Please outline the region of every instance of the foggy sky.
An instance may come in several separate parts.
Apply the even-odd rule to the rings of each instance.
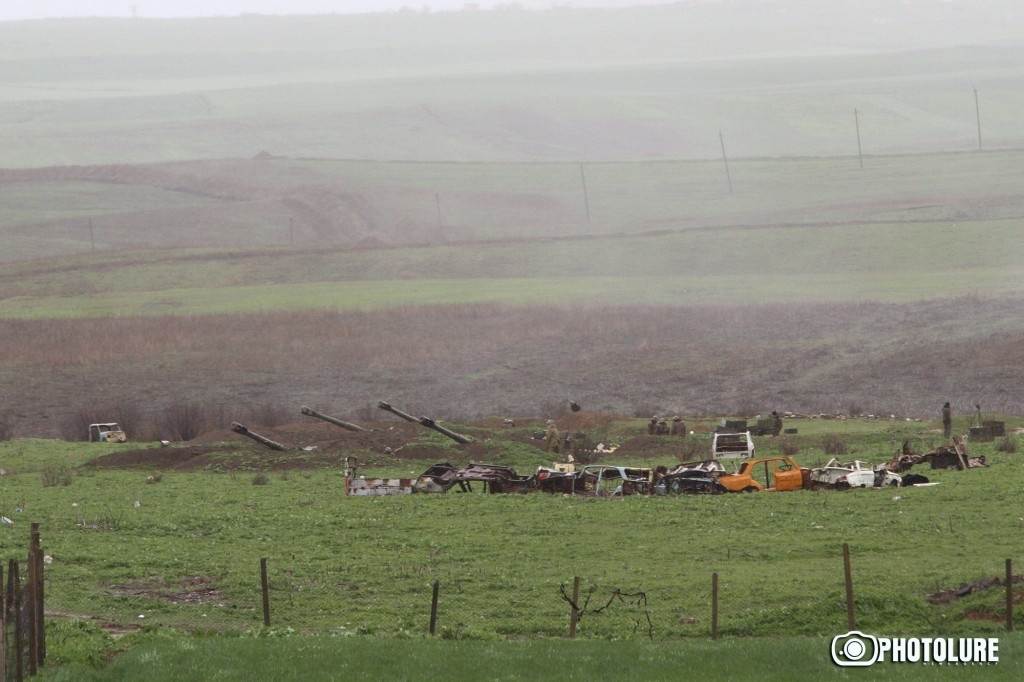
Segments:
[[[391,12],[406,8],[418,11],[451,11],[475,4],[484,10],[515,4],[527,9],[602,7],[607,8],[676,3],[680,0],[35,0],[31,2],[0,2],[0,21],[69,17],[129,17],[134,16],[156,18],[181,17],[234,16],[245,13],[274,14],[313,14]]]

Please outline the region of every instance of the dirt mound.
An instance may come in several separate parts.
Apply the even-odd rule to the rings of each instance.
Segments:
[[[385,423],[368,426],[373,431],[351,432],[328,425],[303,423],[254,428],[255,432],[285,446],[286,451],[273,451],[233,431],[224,429],[207,432],[189,442],[166,447],[123,450],[100,457],[87,463],[86,467],[188,471],[205,470],[226,471],[273,471],[335,467],[343,468],[345,456],[352,456],[365,466],[367,459],[377,457],[424,462],[437,462],[448,460],[485,462],[488,457],[488,447],[480,442],[458,447],[454,453],[451,447],[442,447],[416,441],[424,432],[423,427],[407,423]],[[491,434],[475,434],[483,439]]]
[[[152,469],[186,469],[193,460],[206,457],[212,453],[228,452],[235,449],[229,446],[193,446],[189,447],[175,447],[136,449],[117,452],[100,457],[85,464],[88,468],[129,468]]]
[[[412,424],[379,424],[367,425],[370,431],[354,432],[319,423],[295,423],[273,427],[251,427],[253,432],[279,443],[288,449],[302,450],[307,449],[333,453],[369,451],[383,453],[387,447],[393,451],[404,446],[422,433],[422,428]],[[188,444],[206,445],[229,442],[237,442],[248,446],[254,444],[252,440],[230,430],[224,429],[203,433]]]

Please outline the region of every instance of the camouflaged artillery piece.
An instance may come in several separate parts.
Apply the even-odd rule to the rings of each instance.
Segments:
[[[301,414],[319,419],[335,425],[346,430],[356,432],[366,432],[370,430],[353,423],[346,422],[330,416],[320,413],[305,406],[300,407]]]
[[[416,418],[392,406],[388,403],[380,400],[377,404],[380,409],[390,412],[403,419],[410,422],[419,424],[437,431],[461,444],[469,444],[473,442],[472,439],[450,430],[427,417],[422,417]]]
[[[249,438],[275,451],[285,451],[288,449],[279,443],[251,431],[243,425],[237,422],[232,422],[231,427],[232,431]]]

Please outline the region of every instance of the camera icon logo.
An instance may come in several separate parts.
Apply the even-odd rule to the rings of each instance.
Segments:
[[[831,648],[832,659],[836,665],[844,667],[865,667],[874,664],[878,657],[879,650],[877,638],[859,631],[851,631],[833,638]]]

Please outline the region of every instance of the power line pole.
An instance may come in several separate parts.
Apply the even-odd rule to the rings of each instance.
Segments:
[[[976,109],[977,132],[978,138],[978,149],[982,151],[982,137],[980,119],[980,109],[977,89],[975,86],[974,90],[974,94]]]
[[[591,219],[588,193],[584,168],[584,166],[581,162],[580,167],[581,180],[585,204],[586,215],[588,224],[591,224]]]
[[[729,193],[732,195],[733,191],[728,163],[724,141],[724,137],[721,131],[719,133],[723,159],[723,160],[727,177],[727,180],[729,189]]]
[[[863,169],[863,161],[861,139],[859,127],[859,118],[857,109],[855,107],[855,122],[857,142],[858,152],[859,165],[860,169]]]

